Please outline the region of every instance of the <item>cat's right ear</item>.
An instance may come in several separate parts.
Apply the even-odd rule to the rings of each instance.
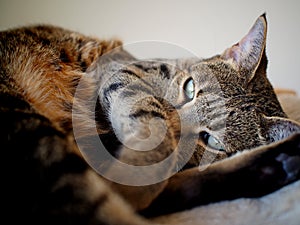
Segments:
[[[264,54],[266,42],[267,27],[267,23],[266,18],[264,13],[256,21],[246,36],[241,39],[238,43],[229,48],[225,50],[221,57],[222,58],[229,61],[237,70],[241,71],[245,71],[248,76],[247,78],[248,82],[253,78],[263,56],[265,56]]]

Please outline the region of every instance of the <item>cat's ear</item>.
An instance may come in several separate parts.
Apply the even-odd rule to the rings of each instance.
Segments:
[[[256,70],[258,67],[263,56],[265,57],[264,51],[265,51],[266,40],[267,30],[267,23],[265,14],[262,14],[256,21],[246,36],[241,39],[238,43],[229,48],[225,50],[221,56],[223,59],[228,60],[232,62],[236,69],[248,72],[249,76],[248,81],[252,79],[254,75]]]
[[[263,116],[261,122],[263,127],[267,128],[266,129],[266,135],[271,142],[278,141],[288,137],[293,134],[296,133],[300,133],[300,124],[297,122],[286,118],[276,117],[271,117]]]

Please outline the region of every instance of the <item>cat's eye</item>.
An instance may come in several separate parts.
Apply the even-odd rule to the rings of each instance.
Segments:
[[[186,95],[189,100],[190,98],[190,100],[194,98],[195,91],[194,80],[191,78],[189,78],[185,83],[183,88],[184,88],[185,95]]]
[[[206,132],[201,132],[200,135],[200,137],[205,145],[214,150],[223,151],[225,151],[225,149],[222,143],[217,139],[213,136]]]

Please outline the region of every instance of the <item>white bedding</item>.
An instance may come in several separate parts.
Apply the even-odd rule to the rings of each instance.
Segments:
[[[292,183],[277,191],[263,197],[255,199],[238,199],[230,201],[225,201],[204,206],[197,207],[193,209],[180,212],[155,218],[152,220],[159,224],[186,225],[300,225],[300,181]],[[282,105],[284,110],[290,118],[300,122],[300,99],[298,96],[287,93],[282,93],[277,95]]]
[[[199,207],[186,211],[159,217],[154,220],[160,224],[185,225],[261,225],[300,225],[300,181],[297,181],[273,193],[258,199],[239,199],[231,201],[226,201]]]

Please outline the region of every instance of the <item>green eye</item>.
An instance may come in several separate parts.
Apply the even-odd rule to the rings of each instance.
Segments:
[[[189,99],[193,99],[194,97],[194,96],[195,91],[194,82],[192,78],[190,78],[185,82],[184,86],[184,90],[186,95]]]
[[[207,145],[209,148],[220,151],[225,151],[225,149],[222,143],[214,137],[208,133],[206,132],[202,132],[201,131],[200,136],[205,145]]]

